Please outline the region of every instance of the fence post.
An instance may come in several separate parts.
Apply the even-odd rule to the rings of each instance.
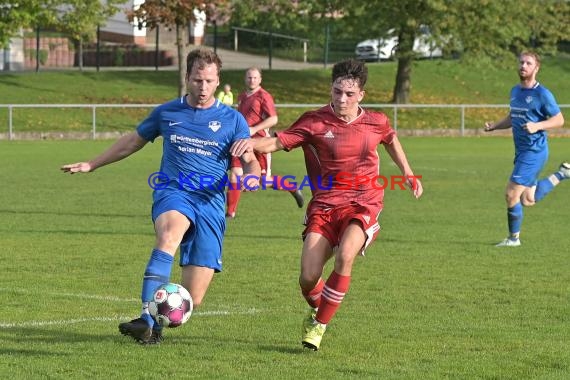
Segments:
[[[307,63],[307,41],[303,41],[303,62],[306,63]]]
[[[236,29],[234,29],[234,51],[238,51],[238,30]]]
[[[94,104],[92,107],[92,139],[95,140],[96,136],[96,107]]]
[[[38,72],[39,72],[40,66],[40,28],[38,25],[36,28],[36,67],[35,71]]]
[[[13,107],[10,105],[8,106],[9,110],[9,140],[12,140],[13,138],[13,115],[12,117]]]
[[[269,35],[269,46],[268,65],[270,71],[272,68],[272,54],[273,46],[272,33],[270,30]]]
[[[328,18],[325,27],[325,37],[324,56],[324,67],[326,70],[328,62],[329,46],[329,42],[330,28]]]
[[[159,52],[159,33],[160,25],[158,24],[156,25],[155,38],[155,71],[158,71],[159,69],[159,57],[160,59]]]
[[[393,106],[394,122],[394,130],[397,130],[398,128],[398,123],[397,110],[397,105],[395,105]]]
[[[465,120],[465,105],[462,104],[460,107],[461,113],[460,131],[460,136],[462,137],[464,136],[464,132],[465,124],[464,126]]]
[[[98,23],[96,33],[96,71],[99,72],[100,70],[100,26]]]

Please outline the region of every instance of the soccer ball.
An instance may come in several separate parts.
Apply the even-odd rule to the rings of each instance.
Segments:
[[[191,315],[193,308],[193,301],[188,291],[180,285],[173,283],[169,283],[161,285],[157,288],[153,296],[153,300],[149,304],[149,312],[160,325],[164,327],[168,327],[172,328],[177,327],[187,322]]]

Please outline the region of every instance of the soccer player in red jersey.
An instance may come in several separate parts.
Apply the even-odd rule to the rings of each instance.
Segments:
[[[383,186],[376,182],[380,165],[377,147],[381,144],[404,176],[415,197],[419,198],[423,191],[421,183],[411,169],[401,144],[384,113],[365,110],[359,105],[365,94],[364,87],[367,80],[367,69],[364,63],[356,60],[345,60],[334,65],[332,71],[331,103],[319,109],[305,113],[290,127],[272,137],[251,140],[255,150],[262,152],[287,151],[302,146],[313,197],[307,206],[299,282],[302,294],[311,308],[308,316],[304,319],[302,344],[307,348],[318,350],[327,325],[332,319],[349,289],[352,268],[356,257],[375,239],[380,229],[378,217],[383,208]],[[327,279],[323,281],[323,272],[326,262],[334,256],[334,269]],[[241,152],[248,144],[243,143],[232,146],[232,153]],[[347,176],[358,180],[351,184],[345,180]],[[368,177],[370,181],[361,181]]]
[[[270,93],[261,87],[262,76],[260,68],[252,67],[247,70],[245,74],[245,83],[247,90],[241,93],[238,97],[238,105],[237,109],[245,118],[250,128],[250,133],[253,138],[269,137],[269,129],[277,124],[278,118],[273,98]],[[282,190],[289,191],[295,199],[299,208],[303,207],[304,199],[301,191],[295,188],[292,184],[278,176],[271,175],[271,154],[255,153],[260,164],[262,172],[262,177],[267,177],[267,185],[272,187],[277,190]],[[239,157],[232,160],[230,170],[230,186],[227,192],[227,207],[226,216],[231,218],[235,217],[242,190],[238,185],[239,182],[238,178],[243,176],[243,171]]]

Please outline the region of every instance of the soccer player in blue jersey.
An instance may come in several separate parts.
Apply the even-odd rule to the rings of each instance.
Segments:
[[[561,164],[558,171],[540,180],[539,175],[547,161],[549,151],[547,137],[547,129],[563,127],[564,119],[559,107],[552,93],[537,81],[536,76],[540,67],[540,58],[538,54],[528,51],[520,54],[519,59],[519,71],[520,83],[512,88],[510,96],[510,112],[504,119],[496,123],[485,122],[484,131],[512,128],[515,150],[514,168],[506,188],[507,216],[509,232],[509,236],[496,245],[501,246],[513,247],[522,245],[519,238],[523,216],[523,206],[532,206],[537,202],[541,200],[563,180],[570,178],[570,164],[566,162]]]
[[[231,160],[230,147],[234,142],[250,138],[249,126],[240,113],[216,99],[214,94],[219,84],[221,60],[214,52],[206,49],[197,49],[188,53],[186,80],[188,94],[159,106],[142,122],[135,131],[122,137],[105,152],[91,160],[62,166],[62,171],[72,173],[91,172],[102,166],[124,159],[158,137],[162,137],[163,152],[160,169],[163,178],[168,179],[155,188],[153,194],[152,217],[156,234],[156,241],[145,271],[142,283],[142,312],[140,317],[119,325],[120,332],[144,344],[159,343],[162,339],[162,330],[149,313],[148,306],[157,287],[170,281],[171,269],[176,251],[180,247],[180,264],[182,268],[182,284],[191,294],[195,307],[201,304],[214,274],[222,270],[222,243],[226,225],[225,214],[225,187],[228,183],[227,172]],[[260,167],[251,149],[240,156],[245,170],[246,188],[253,189],[259,185]]]

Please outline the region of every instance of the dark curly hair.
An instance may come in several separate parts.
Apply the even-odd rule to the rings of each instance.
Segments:
[[[361,61],[353,59],[349,59],[337,63],[333,66],[332,71],[332,82],[334,83],[338,78],[347,79],[352,79],[357,81],[361,90],[363,89],[367,81],[368,71],[366,65]]]

